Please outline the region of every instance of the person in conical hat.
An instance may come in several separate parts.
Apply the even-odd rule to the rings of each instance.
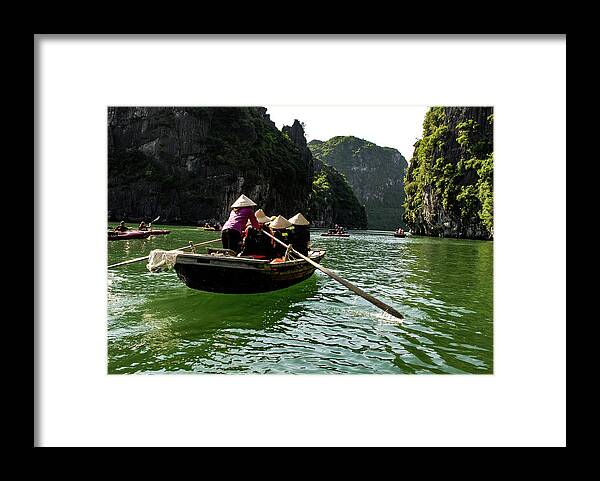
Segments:
[[[288,220],[292,225],[288,237],[290,243],[295,250],[308,257],[308,247],[310,240],[309,222],[300,212]]]
[[[243,194],[231,205],[232,209],[236,208],[247,207],[252,207],[257,205],[253,201]]]
[[[274,251],[271,242],[273,240],[263,233],[267,232],[272,235],[272,232],[268,226],[271,221],[270,217],[266,216],[263,210],[259,209],[255,213],[256,218],[263,228],[259,231],[253,227],[249,220],[243,235],[242,247],[240,255],[246,257],[250,257],[258,259],[272,259],[274,256]]]
[[[286,229],[292,225],[286,218],[280,215],[278,215],[275,219],[270,222],[269,227],[274,230],[285,229]]]
[[[228,219],[222,228],[222,240],[223,248],[232,250],[239,254],[241,249],[242,237],[242,232],[248,220],[254,228],[261,229],[261,225],[257,220],[253,208],[257,204],[243,194],[231,205],[232,210]]]
[[[272,231],[274,237],[285,243],[287,245],[289,242],[287,229],[293,225],[284,217],[279,214],[276,218],[269,223],[269,227]],[[271,241],[277,257],[281,257],[285,255],[286,248],[274,240]]]
[[[271,219],[268,215],[267,217],[266,215],[262,209],[260,209],[255,212],[255,215],[259,223],[264,224],[268,223],[272,220]]]
[[[300,213],[298,213],[291,218],[289,220],[290,223],[296,226],[300,225],[301,226],[307,226],[311,223]]]

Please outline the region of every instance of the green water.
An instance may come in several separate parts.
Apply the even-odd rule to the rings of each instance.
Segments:
[[[493,322],[492,291],[493,242],[420,237],[394,238],[389,231],[351,231],[351,238],[319,237],[320,231],[312,231],[313,246],[327,250],[323,264],[404,314],[404,322],[392,321],[377,308],[318,271],[306,281],[290,288],[266,294],[238,295],[214,294],[191,290],[179,281],[174,272],[148,273],[143,262],[108,271],[108,372],[112,374],[184,372],[207,373],[381,373],[493,373]],[[171,229],[171,234],[143,240],[108,242],[108,261],[113,263],[146,255],[152,248],[172,249],[184,246],[191,240],[198,242],[218,237],[219,233],[201,231],[191,227],[156,226]]]

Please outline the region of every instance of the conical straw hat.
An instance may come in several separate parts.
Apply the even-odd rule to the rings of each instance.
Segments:
[[[308,225],[310,224],[306,218],[300,213],[296,214],[296,215],[289,219],[289,222],[294,225],[300,225],[298,226],[304,225]]]
[[[263,224],[271,221],[271,219],[267,216],[265,214],[263,210],[261,209],[260,209],[255,212],[255,215],[259,223],[263,223]]]
[[[231,208],[248,207],[256,206],[258,204],[254,203],[251,199],[242,194],[231,206]]]
[[[286,219],[282,216],[280,215],[276,217],[276,219],[269,224],[269,227],[275,229],[284,229],[290,227],[292,224]]]

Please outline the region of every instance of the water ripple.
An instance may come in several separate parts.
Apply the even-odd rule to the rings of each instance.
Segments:
[[[382,373],[493,373],[492,276],[493,243],[486,242],[416,237],[397,239],[388,233],[369,231],[357,233],[346,239],[324,238],[313,235],[313,244],[327,250],[324,265],[404,314],[405,320],[401,323],[320,272],[299,285],[269,294],[232,296],[199,292],[186,288],[172,272],[149,274],[141,263],[108,272],[108,372],[113,373],[155,373],[178,372],[223,373]],[[200,242],[215,236],[194,229],[171,227],[173,233],[162,238],[109,243],[109,263],[116,262],[146,254],[152,248],[176,248],[192,240]]]

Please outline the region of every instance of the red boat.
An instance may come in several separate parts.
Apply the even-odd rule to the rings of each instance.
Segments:
[[[153,230],[142,231],[138,230],[131,230],[123,232],[113,231],[108,231],[108,241],[115,240],[143,239],[144,239],[150,236],[161,235],[165,235],[170,233],[170,230],[153,229]]]

